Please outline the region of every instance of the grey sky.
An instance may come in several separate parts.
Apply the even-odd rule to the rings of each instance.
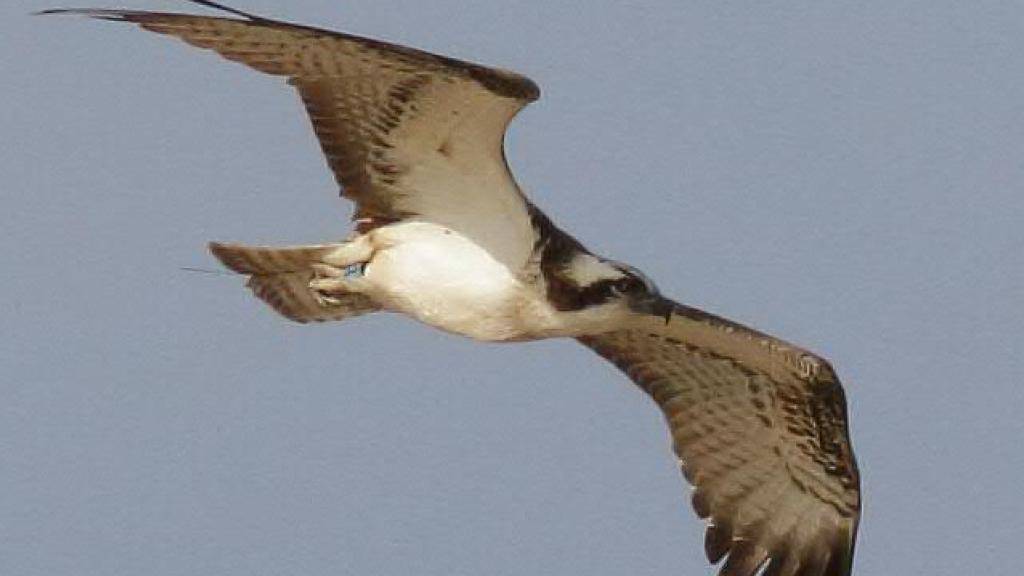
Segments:
[[[320,241],[344,236],[350,207],[339,199],[295,94],[280,81],[132,27],[72,18],[34,18],[27,12],[61,5],[35,0],[0,6],[0,197],[0,375],[0,574],[32,576],[351,574],[708,574],[696,520],[656,407],[612,367],[570,341],[487,346],[444,335],[398,317],[379,316],[319,327],[288,324],[247,294],[238,278],[182,272],[181,266],[215,267],[204,246],[211,239],[264,243]],[[527,73],[545,92],[514,124],[506,146],[519,181],[541,208],[593,249],[641,267],[669,294],[816,350],[833,361],[847,389],[866,502],[855,570],[860,574],[1006,573],[1016,565],[1022,531],[1024,275],[1024,8],[1018,2],[720,2],[486,3],[404,0],[288,2],[245,0],[238,7],[271,16],[387,39]],[[185,2],[152,0],[114,6],[193,11]]]

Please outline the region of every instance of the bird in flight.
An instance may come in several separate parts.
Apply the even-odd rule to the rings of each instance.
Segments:
[[[614,364],[654,400],[663,412],[698,515],[707,521],[705,548],[710,563],[721,563],[720,576],[833,576],[850,575],[861,505],[858,472],[849,437],[844,391],[829,363],[813,353],[763,333],[661,296],[653,282],[632,266],[594,254],[554,223],[521,192],[505,161],[503,143],[506,127],[520,110],[540,97],[539,87],[525,76],[362,37],[268,19],[205,0],[188,0],[231,14],[227,17],[105,9],[47,10],[134,24],[214,52],[268,74],[285,77],[300,96],[343,196],[355,202],[354,229],[344,241],[293,247],[259,247],[211,242],[210,250],[226,267],[248,277],[247,287],[277,312],[296,322],[335,321],[377,311],[399,312],[442,330],[480,340],[505,342],[571,337]]]

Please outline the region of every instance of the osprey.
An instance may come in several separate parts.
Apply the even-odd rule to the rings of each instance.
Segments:
[[[844,392],[830,364],[815,354],[739,324],[667,299],[635,268],[594,254],[558,227],[523,195],[504,161],[503,133],[515,114],[541,94],[536,84],[521,75],[361,37],[267,19],[204,0],[189,0],[233,14],[227,18],[122,10],[49,10],[137,24],[150,31],[170,35],[266,73],[285,77],[299,93],[343,196],[355,202],[355,229],[345,241],[281,248],[210,243],[213,254],[229,268],[248,277],[248,288],[280,314],[299,322],[340,320],[375,311],[399,312],[446,331],[485,341],[520,341],[559,337],[574,338],[617,366],[656,401],[664,413],[698,515],[708,521],[705,543],[708,560],[722,563],[721,575],[849,575],[860,513],[859,477],[849,437]]]

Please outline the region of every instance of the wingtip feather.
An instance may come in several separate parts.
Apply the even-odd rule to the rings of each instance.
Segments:
[[[68,15],[83,16],[92,18],[112,20],[123,20],[123,16],[130,11],[121,10],[101,9],[60,8],[55,9],[48,9],[35,12],[31,14],[36,16],[51,15]]]
[[[194,15],[177,13],[162,13],[125,9],[83,8],[54,8],[34,12],[33,15],[74,15],[106,20],[124,22],[134,22],[133,18],[158,17],[188,17]],[[250,22],[266,22],[266,19],[257,15],[234,9],[217,3],[204,0],[186,0],[190,2],[239,16]]]
[[[265,21],[266,19],[254,14],[249,13],[209,0],[187,0],[187,1],[217,10],[240,16],[252,21]]]

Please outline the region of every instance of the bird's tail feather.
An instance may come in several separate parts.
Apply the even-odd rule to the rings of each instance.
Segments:
[[[297,322],[324,321],[336,321],[379,310],[378,306],[363,294],[332,295],[333,302],[327,303],[318,298],[308,285],[315,275],[311,265],[320,262],[321,257],[336,248],[337,244],[288,247],[283,248],[253,247],[232,244],[210,243],[210,250],[223,264],[233,271],[249,276],[247,285],[257,297],[283,316]]]

